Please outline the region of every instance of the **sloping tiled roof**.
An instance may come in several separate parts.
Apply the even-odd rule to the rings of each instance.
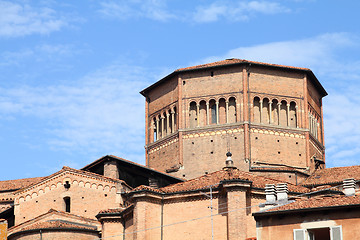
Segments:
[[[358,206],[360,209],[360,197],[358,196],[324,196],[320,197],[316,197],[307,199],[301,199],[297,200],[294,202],[275,208],[270,209],[265,212],[277,212],[301,210],[307,209],[307,210],[323,208],[328,207],[341,207]]]
[[[250,63],[268,66],[279,67],[294,69],[301,70],[310,71],[310,69],[283,65],[273,64],[265,63],[263,62],[251,61],[243,59],[231,58],[232,59],[228,59],[210,63],[193,66],[184,68],[177,69],[175,72],[182,71],[199,69],[213,67],[229,65],[233,64],[244,63]]]
[[[97,220],[74,214],[66,212],[53,209],[50,209],[48,212],[41,214],[38,216],[34,218],[21,223],[12,227],[8,229],[10,234],[11,233],[18,232],[20,228],[20,230],[26,228],[31,225],[32,226],[38,221],[39,221],[48,215],[55,215],[62,216],[75,219],[75,221],[78,220],[85,221],[83,222],[90,223],[95,225],[99,224]]]
[[[340,167],[335,167],[331,168],[319,169],[317,170],[302,183],[302,185],[307,186],[327,185],[332,184],[341,184],[344,179],[353,178],[356,180],[360,180],[360,165],[356,165],[358,166]]]
[[[273,184],[282,183],[282,181],[277,180],[242,171],[238,169],[229,169],[227,170],[221,170],[192,179],[185,182],[175,184],[167,186],[159,189],[155,189],[147,186],[140,186],[132,190],[132,192],[142,191],[144,190],[162,193],[171,193],[208,189],[210,185],[215,188],[219,186],[221,181],[226,180],[244,180],[252,182],[252,187],[264,189],[266,184]],[[304,193],[309,191],[306,187],[298,186],[288,183],[288,188],[290,192]]]
[[[306,71],[310,76],[314,83],[319,89],[322,95],[324,96],[328,95],[326,91],[313,73],[310,69],[283,65],[266,63],[262,62],[252,61],[243,59],[231,58],[232,59],[228,59],[220,61],[204,64],[193,66],[178,69],[163,78],[140,92],[142,95],[146,96],[148,91],[164,81],[165,81],[178,73],[187,71],[198,70],[202,69],[211,68],[241,64],[248,64],[259,65],[263,66],[280,68],[294,70]]]
[[[104,160],[108,157],[112,158],[119,161],[133,165],[140,168],[145,169],[152,172],[158,173],[165,176],[183,181],[184,181],[184,179],[173,176],[165,172],[160,171],[153,168],[148,167],[143,165],[126,159],[113,155],[106,155],[96,160],[82,168],[80,169],[83,170],[87,170],[95,165],[99,164],[100,162]]]
[[[102,210],[98,213],[100,214],[109,213],[119,213],[123,211],[124,211],[125,208],[113,208],[111,209]]]
[[[33,178],[29,178],[10,180],[0,181],[0,191],[18,190],[19,189],[29,186],[40,181],[46,177],[35,177]]]
[[[37,223],[30,226],[19,229],[17,232],[28,231],[26,230],[45,229],[57,229],[61,228],[66,229],[81,229],[92,230],[96,230],[96,227],[81,225],[73,223],[56,220],[52,220],[54,221],[49,221],[45,222]]]

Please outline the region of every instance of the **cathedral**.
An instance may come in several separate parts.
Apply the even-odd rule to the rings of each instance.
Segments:
[[[324,140],[323,107],[322,99],[328,94],[310,69],[236,59],[227,59],[221,61],[178,69],[140,92],[145,98],[145,138],[146,166],[116,156],[108,155],[100,158],[80,169],[64,167],[52,175],[33,178],[0,181],[0,239],[21,240],[50,239],[78,239],[82,240],[109,239],[175,239],[202,239],[251,240],[284,239],[305,240],[310,239],[333,240],[352,239],[357,234],[348,227],[352,224],[360,224],[355,212],[360,210],[359,190],[360,167],[326,168]],[[355,213],[348,215],[349,209]]]

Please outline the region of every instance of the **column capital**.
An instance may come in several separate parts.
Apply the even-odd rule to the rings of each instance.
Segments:
[[[209,106],[209,102],[206,102],[206,106]]]
[[[282,105],[281,102],[278,102],[277,105],[280,106]]]
[[[160,119],[165,119],[165,117],[163,116],[161,116]]]
[[[291,104],[287,103],[287,107],[290,107],[290,105]]]

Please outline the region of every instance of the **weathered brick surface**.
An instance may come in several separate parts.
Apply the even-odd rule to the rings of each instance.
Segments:
[[[66,211],[64,199],[66,197],[70,197],[70,212],[73,214],[95,219],[95,216],[100,210],[119,207],[121,199],[117,199],[117,194],[121,189],[116,183],[108,181],[103,181],[73,174],[65,173],[51,179],[30,189],[26,189],[16,194],[15,205],[15,223],[16,225],[36,217],[49,211],[50,207],[57,210]],[[70,184],[70,188],[66,189],[64,185],[67,180]]]
[[[99,238],[99,237],[98,233],[90,232],[83,232],[67,230],[63,230],[52,231],[42,230],[42,232],[39,231],[29,232],[11,237],[9,237],[9,240],[37,240],[41,239],[52,240],[59,240],[57,239],[66,240],[93,240]]]
[[[177,109],[183,109],[176,114],[182,137],[178,139],[179,143],[177,148],[166,146],[155,154],[153,150],[157,145],[149,142],[147,150],[148,166],[165,170],[177,164],[184,166],[179,171],[171,174],[189,179],[222,168],[226,153],[230,147],[236,165],[243,170],[249,167],[248,160],[272,163],[307,168],[313,171],[314,165],[309,159],[315,155],[320,159],[324,159],[322,133],[323,129],[320,127],[318,139],[320,143],[320,151],[315,151],[309,142],[310,138],[306,137],[309,126],[308,116],[310,110],[321,119],[318,124],[322,124],[321,100],[322,94],[314,84],[307,72],[283,68],[276,68],[254,65],[236,65],[174,73],[171,79],[160,84],[145,93],[150,97],[148,116],[148,121],[161,110],[166,108],[171,104],[175,104]],[[235,98],[236,102],[234,107],[229,108],[229,118],[233,118],[236,109],[236,127],[242,129],[243,134],[223,133],[218,132],[229,130],[229,124],[226,124],[226,102],[231,98]],[[263,107],[263,123],[259,123],[259,116],[256,116],[254,101],[255,96],[265,100]],[[219,116],[219,124],[214,123],[211,114],[211,106],[218,100]],[[269,124],[270,117],[266,115],[264,111],[270,108],[266,100],[273,101],[272,110],[272,123]],[[254,127],[268,130],[266,134],[260,134],[253,132]],[[206,108],[205,103],[209,103],[209,125],[207,125]],[[292,105],[287,118],[286,112],[291,102],[296,104],[296,108]],[[277,103],[286,102],[280,108],[280,113]],[[212,136],[207,136],[205,132],[216,133]],[[237,141],[233,141],[234,135],[238,137]],[[215,144],[210,143],[211,137]],[[255,141],[256,136],[259,140]]]

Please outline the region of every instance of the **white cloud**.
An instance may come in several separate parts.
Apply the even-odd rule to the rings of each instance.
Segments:
[[[353,165],[358,164],[358,156],[360,153],[360,129],[359,125],[360,113],[360,99],[359,95],[360,83],[360,59],[352,59],[344,60],[342,52],[349,49],[354,53],[360,51],[357,37],[344,33],[331,33],[309,38],[291,41],[274,42],[246,47],[241,47],[230,50],[222,56],[211,56],[195,64],[198,64],[230,58],[236,58],[295,66],[311,68],[330,94],[324,99],[325,144],[327,148],[326,155],[328,166]]]
[[[242,21],[247,20],[251,17],[259,13],[264,14],[274,14],[290,12],[290,9],[280,4],[275,2],[261,1],[239,1],[235,2],[231,1],[221,1],[212,3],[208,6],[202,6],[198,7],[195,13],[193,18],[195,22],[213,22],[218,21],[221,17],[231,21]]]
[[[121,1],[104,1],[100,3],[101,7],[98,12],[107,17],[120,19],[123,20],[130,18],[146,18],[154,20],[162,21],[166,21],[173,18],[176,18],[176,16],[170,13],[166,8],[166,1],[162,0],[147,0],[143,1],[137,0],[125,0]]]
[[[203,60],[205,62],[227,58],[240,58],[250,60],[267,62],[291,65],[305,67],[314,67],[322,70],[327,69],[337,61],[335,55],[336,51],[344,47],[354,46],[354,40],[351,35],[344,33],[333,33],[329,34],[325,34],[314,37],[299,40],[275,42],[246,47],[241,47],[229,50],[224,56],[215,56],[207,58]]]
[[[24,86],[11,89],[0,89],[2,96],[0,100],[0,118],[35,118],[44,125],[43,130],[47,139],[43,140],[54,150],[83,152],[96,155],[112,153],[116,153],[124,157],[131,156],[133,161],[143,162],[144,151],[142,147],[144,143],[144,100],[138,92],[155,80],[155,74],[150,70],[140,67],[115,64],[92,73],[71,85],[59,85],[44,87],[36,87]]]
[[[26,4],[22,5],[21,4],[7,1],[0,1],[0,36],[9,37],[15,37],[28,35],[33,34],[47,34],[51,32],[60,30],[60,29],[68,24],[64,19],[58,17],[56,12],[52,9],[47,7],[38,8],[34,8]]]
[[[31,48],[27,48],[15,51],[6,51],[0,54],[0,67],[5,67],[13,65],[20,65],[27,61],[35,62],[47,62],[47,66],[50,66],[50,64],[49,60],[59,61],[65,57],[69,57],[88,51],[78,46],[76,47],[72,45],[68,44],[42,44]],[[60,67],[58,63],[56,66],[52,65],[51,66],[53,70]]]

